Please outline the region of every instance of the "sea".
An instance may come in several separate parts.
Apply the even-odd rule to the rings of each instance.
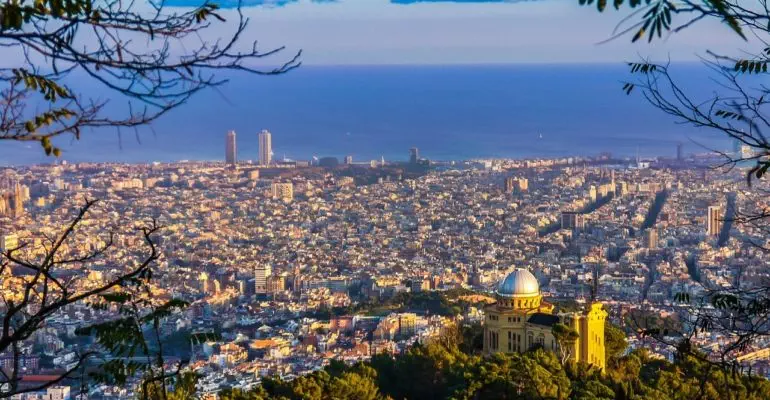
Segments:
[[[39,144],[0,141],[0,165],[8,166],[60,162],[112,162],[141,163],[189,160],[214,161],[225,159],[225,134],[232,129],[237,132],[237,151],[239,160],[256,159],[258,152],[257,134],[265,128],[271,132],[275,158],[299,160],[330,156],[352,156],[355,163],[384,158],[391,161],[408,160],[410,147],[418,147],[421,157],[438,160],[588,156],[607,151],[618,157],[675,156],[678,143],[683,143],[685,154],[732,149],[732,143],[720,133],[686,126],[647,103],[639,90],[627,95],[622,90],[623,83],[634,78],[623,63],[607,64],[493,65],[304,66],[281,76],[227,75],[227,84],[197,94],[189,102],[146,127],[135,130],[103,129],[83,132],[80,141],[64,136],[55,142],[64,151],[59,159],[45,156]],[[706,99],[714,85],[704,64],[684,63],[670,66],[674,79],[698,99]],[[127,103],[127,99],[86,79],[77,81],[84,91],[110,100],[111,106]]]

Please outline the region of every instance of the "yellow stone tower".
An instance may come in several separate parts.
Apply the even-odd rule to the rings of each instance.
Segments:
[[[554,306],[542,300],[537,278],[527,270],[516,268],[499,283],[496,293],[497,302],[485,307],[484,354],[522,352],[538,346],[550,351],[556,351],[558,344],[552,332],[553,324],[562,323],[574,329],[580,335],[570,350],[570,359],[574,361],[583,361],[605,370],[605,361],[604,326],[607,315],[601,303],[593,303],[583,312],[562,313],[554,316]]]
[[[605,338],[604,332],[605,322],[608,314],[603,308],[602,303],[594,302],[583,312],[564,313],[559,315],[560,321],[566,325],[572,328],[578,333],[579,337],[571,351],[572,359],[588,363],[601,368],[603,372],[606,367]]]

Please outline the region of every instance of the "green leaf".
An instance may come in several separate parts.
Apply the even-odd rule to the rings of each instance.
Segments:
[[[199,333],[194,333],[190,335],[190,340],[191,344],[195,345],[199,345],[209,341],[219,341],[222,337],[220,333],[214,332],[197,332]]]
[[[722,0],[705,0],[706,3],[711,5],[714,9],[723,19],[732,30],[745,40],[747,39],[740,25],[738,20],[735,15],[731,13],[726,1]]]
[[[133,297],[128,293],[122,292],[114,292],[116,293],[111,293],[100,295],[105,301],[115,303],[123,304]]]

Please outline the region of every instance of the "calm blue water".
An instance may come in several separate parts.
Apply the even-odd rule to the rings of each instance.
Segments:
[[[401,66],[303,67],[286,75],[276,77],[234,76],[227,86],[200,94],[184,107],[176,110],[155,123],[154,130],[140,129],[138,141],[133,131],[123,131],[120,139],[115,130],[86,132],[80,141],[60,140],[65,160],[133,162],[224,159],[224,134],[232,128],[238,133],[239,159],[254,159],[257,155],[257,132],[265,128],[273,132],[273,144],[276,157],[307,159],[313,156],[353,156],[356,161],[375,159],[406,160],[409,147],[418,146],[422,156],[434,159],[461,159],[479,157],[515,157],[589,155],[604,151],[625,155],[674,155],[677,142],[684,141],[686,153],[706,151],[691,141],[715,148],[727,149],[731,146],[722,136],[676,124],[669,118],[646,104],[639,94],[627,96],[621,91],[621,81],[628,78],[625,66],[612,65],[497,66]],[[2,144],[0,148],[0,165],[50,162],[37,144]],[[684,64],[675,68],[684,86],[701,92],[707,77],[700,64]],[[114,97],[113,93],[101,91],[101,96]]]

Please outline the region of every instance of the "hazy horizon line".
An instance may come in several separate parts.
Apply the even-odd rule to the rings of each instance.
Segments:
[[[141,165],[147,165],[156,163],[161,164],[194,163],[217,163],[226,164],[225,159],[205,159],[188,158],[169,161],[158,160],[146,161],[74,161],[63,159],[53,159],[49,162],[13,164],[0,164],[0,169],[11,168],[25,168],[43,166],[55,166],[65,162],[70,165],[77,164]],[[604,153],[613,153],[609,151],[597,151],[596,153],[579,155],[579,154],[556,156],[524,157],[489,157],[479,156],[467,158],[449,159],[428,159],[429,161],[441,163],[448,162],[470,162],[486,160],[511,160],[516,161],[539,160],[552,160],[574,158],[591,158],[598,157]],[[643,160],[662,158],[674,158],[671,156],[663,154],[652,155],[648,154],[638,157]],[[410,160],[406,157],[402,159],[385,158],[386,162],[394,164],[407,164]],[[634,160],[635,156],[631,155],[617,154],[611,159],[621,161]],[[237,162],[245,166],[259,166],[257,159],[245,159]],[[364,165],[371,161],[380,161],[380,159],[364,159],[354,162],[354,165]],[[711,150],[701,152],[691,152],[690,155],[701,156],[712,154]],[[293,162],[300,161],[309,161],[309,159],[301,158],[290,158],[282,161]],[[343,156],[328,155],[323,157],[335,157],[339,161]],[[345,165],[340,162],[340,166]]]
[[[462,61],[454,62],[427,62],[421,63],[399,62],[391,62],[375,63],[365,62],[359,63],[355,62],[351,63],[305,63],[304,61],[298,69],[313,67],[434,67],[475,66],[479,67],[494,66],[583,66],[606,65],[625,65],[635,61],[584,60],[579,61],[557,61],[545,62],[541,61],[521,62],[501,61],[479,62],[466,62]],[[674,65],[689,64],[704,64],[704,60],[682,60],[680,61],[667,61],[666,63]]]

